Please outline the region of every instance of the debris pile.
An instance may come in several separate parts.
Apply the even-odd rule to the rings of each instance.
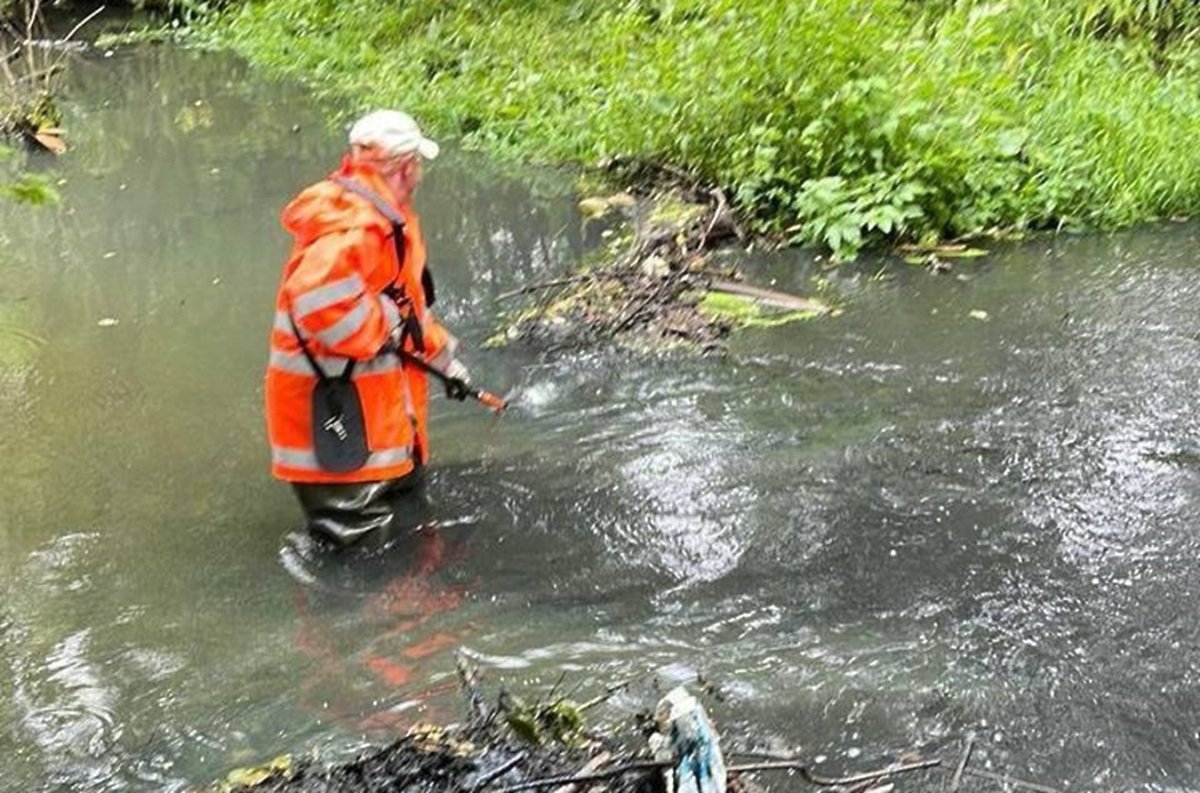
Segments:
[[[593,734],[584,724],[583,713],[626,687],[626,682],[608,687],[604,694],[578,705],[559,693],[557,685],[531,705],[503,689],[490,707],[479,688],[473,671],[460,656],[459,673],[470,707],[470,717],[464,725],[414,727],[403,738],[344,763],[326,766],[313,759],[294,761],[282,756],[261,767],[234,770],[215,789],[216,793],[518,793],[533,791],[556,793],[759,793],[768,788],[759,775],[783,771],[807,784],[838,793],[887,793],[901,777],[916,776],[922,789],[961,790],[968,777],[1036,793],[1061,793],[1054,788],[968,765],[975,742],[969,737],[957,761],[944,766],[940,758],[904,755],[881,769],[842,776],[823,775],[798,758],[733,751],[733,756],[754,758],[754,762],[728,763],[729,752],[701,703],[680,685],[661,698],[652,712],[638,714],[639,731],[623,740],[618,736]]]
[[[551,348],[618,342],[634,346],[658,347],[673,343],[684,343],[708,351],[720,349],[731,330],[744,325],[769,324],[829,314],[832,308],[821,301],[743,285],[735,268],[721,264],[713,252],[724,243],[747,240],[720,188],[704,188],[685,182],[681,174],[674,184],[639,199],[628,193],[582,199],[579,206],[585,218],[594,219],[618,212],[626,220],[627,231],[615,235],[597,261],[586,263],[579,272],[502,294],[499,299],[527,298],[528,304],[507,314],[504,328],[489,341],[494,345],[520,340]]]

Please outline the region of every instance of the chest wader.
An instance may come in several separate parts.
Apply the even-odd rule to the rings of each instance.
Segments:
[[[394,480],[350,483],[291,483],[305,515],[307,531],[320,541],[340,549],[359,544],[368,537],[372,546],[385,544],[401,525],[415,526],[424,521],[424,499],[417,491],[422,481],[422,470],[414,455],[414,471]],[[293,329],[304,353],[319,380],[314,390],[312,413],[314,448],[319,464],[329,471],[352,471],[362,467],[368,456],[361,405],[351,377],[354,362],[350,361],[337,378],[326,375],[309,351],[293,320]],[[353,180],[336,178],[333,182],[371,202],[391,223],[398,264],[402,269],[404,261],[404,218],[378,195]],[[406,321],[403,334],[412,337],[415,348],[424,351],[424,346],[419,322],[413,312]],[[435,300],[433,276],[427,268],[421,276],[427,306]],[[401,290],[391,287],[385,293],[399,303],[407,299]],[[355,420],[361,433],[357,440],[353,438]]]
[[[305,515],[307,532],[322,543],[340,549],[355,545],[377,547],[387,544],[406,526],[414,527],[426,521],[424,495],[420,491],[424,470],[419,467],[401,478],[386,481],[351,483],[291,483]]]

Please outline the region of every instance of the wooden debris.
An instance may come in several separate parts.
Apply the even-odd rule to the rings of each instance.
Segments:
[[[586,782],[603,781],[634,773],[643,773],[657,771],[667,767],[669,763],[658,761],[649,760],[629,762],[601,771],[537,779],[498,789],[494,793],[517,793],[521,791],[577,784]]]
[[[499,294],[496,298],[499,301],[507,300],[519,296],[542,290],[564,285],[576,283],[590,279],[591,275],[586,274],[556,279],[533,284]]]
[[[729,773],[748,773],[762,771],[786,770],[795,771],[812,784],[823,787],[846,787],[863,783],[873,783],[894,775],[929,769],[941,764],[940,758],[927,758],[912,762],[896,764],[880,770],[841,777],[827,777],[811,771],[807,762],[799,759],[778,760],[749,764],[728,766]]]
[[[612,760],[612,754],[608,752],[601,752],[586,763],[579,771],[579,775],[587,775],[592,774]],[[573,782],[559,786],[553,789],[552,793],[574,793],[578,790],[577,783]]]
[[[33,132],[31,137],[36,143],[46,150],[59,156],[67,151],[67,145],[62,136],[65,131],[59,128],[44,127]]]
[[[547,741],[533,746],[521,744],[502,720],[494,717],[504,706],[487,707],[473,670],[461,654],[459,672],[466,697],[471,701],[472,716],[466,724],[444,727],[424,724],[388,746],[369,751],[352,761],[324,767],[314,759],[279,758],[264,766],[233,771],[216,788],[224,793],[235,790],[262,793],[380,793],[402,789],[414,793],[515,793],[542,790],[552,793],[644,793],[658,789],[663,770],[675,767],[679,756],[646,760],[644,750],[621,754],[619,738],[597,738],[586,746]],[[777,771],[792,772],[811,785],[838,793],[890,793],[899,776],[935,769],[943,764],[939,757],[908,756],[877,770],[838,776],[820,774],[805,760],[790,756],[754,755],[768,760],[726,766],[731,792],[744,793],[761,789],[747,775]],[[1036,793],[1063,793],[1055,788],[968,766],[975,740],[969,737],[949,784],[956,791],[965,775]],[[551,707],[565,701],[559,692],[561,677],[547,694],[538,698],[536,708]],[[610,685],[597,701],[625,687],[628,682]],[[569,703],[576,712],[583,708]]]
[[[476,791],[483,789],[512,769],[528,756],[526,752],[519,752],[507,761],[483,776],[476,782],[472,789]]]
[[[778,291],[761,288],[722,279],[715,279],[709,282],[708,287],[711,291],[739,295],[752,298],[756,301],[791,311],[825,313],[829,313],[830,307],[822,302]]]
[[[974,736],[968,736],[962,756],[951,781],[950,788],[950,793],[957,793],[960,787],[963,774],[966,769],[968,763],[974,746]]]
[[[1006,775],[968,767],[963,769],[966,775],[1001,783],[1013,787],[1033,791],[1037,793],[1064,793],[1058,789]]]
[[[732,329],[748,323],[749,312],[724,313],[703,303],[704,296],[712,292],[749,298],[765,312],[791,312],[780,317],[787,320],[830,313],[830,307],[816,300],[735,282],[732,273],[715,268],[707,258],[713,246],[721,240],[744,237],[725,196],[719,189],[704,189],[687,180],[686,174],[671,172],[679,187],[643,200],[643,205],[629,209],[626,195],[616,204],[633,217],[633,234],[609,250],[610,259],[583,272],[533,284],[498,295],[498,301],[538,293],[536,304],[510,314],[508,327],[489,340],[492,345],[518,340],[555,348],[617,342],[645,346],[685,342],[704,350],[719,349]],[[585,215],[598,214],[611,200],[588,199]]]

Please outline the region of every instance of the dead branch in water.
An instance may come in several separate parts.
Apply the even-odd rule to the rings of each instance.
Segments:
[[[590,760],[580,769],[579,774],[584,775],[595,771],[607,763],[613,758],[610,752],[602,752]],[[575,793],[578,789],[577,783],[570,783],[553,789],[552,793]]]
[[[0,60],[0,76],[4,93],[4,107],[0,108],[0,134],[22,136],[31,143],[38,143],[57,153],[66,148],[57,135],[49,132],[44,128],[54,126],[58,114],[53,104],[58,87],[58,77],[66,68],[66,61],[74,52],[85,45],[74,43],[75,36],[106,9],[104,5],[96,6],[61,37],[53,38],[44,17],[42,0],[24,0],[14,19],[0,19],[0,28],[6,50]]]
[[[963,770],[966,775],[988,780],[1040,793],[1064,793],[1059,789],[1047,786],[1006,775],[968,767]]]
[[[455,664],[461,687],[466,694],[473,718],[477,723],[486,724],[490,723],[495,713],[486,705],[483,695],[479,687],[477,669],[473,666],[462,652],[456,652],[455,657]]]
[[[722,279],[714,279],[709,281],[708,288],[713,291],[749,297],[763,303],[792,311],[814,311],[823,312],[828,309],[824,304],[784,292],[757,287]]]
[[[915,762],[893,765],[883,769],[841,777],[827,777],[816,774],[810,770],[806,762],[799,760],[781,760],[759,763],[739,765],[732,765],[727,768],[728,773],[749,773],[761,771],[790,770],[798,772],[804,779],[812,784],[823,787],[843,787],[868,782],[873,782],[898,774],[928,769],[942,764],[940,758],[927,758]]]
[[[528,752],[520,752],[478,780],[471,790],[475,791],[482,790],[494,781],[502,776],[517,765],[526,758]]]
[[[571,284],[590,279],[591,275],[586,274],[582,275],[559,278],[548,281],[540,282],[516,289],[504,292],[496,296],[496,301],[502,301],[515,297],[553,287]]]
[[[628,762],[603,771],[597,771],[572,775],[560,776],[538,779],[498,789],[495,793],[516,793],[520,791],[567,785],[574,785],[580,783],[606,780],[625,775],[630,773],[661,770],[670,766],[669,762],[648,760]]]
[[[820,776],[810,772],[803,760],[779,758],[763,763],[728,766],[729,773],[746,773],[758,770],[796,770],[810,783],[824,787],[844,787],[859,783],[880,780],[894,773],[900,773],[941,766],[941,758],[929,758],[872,772],[837,778]],[[1058,789],[1009,775],[973,768],[967,765],[975,740],[970,737],[952,778],[952,783],[965,775],[996,782],[1037,793],[1064,793]]]
[[[940,758],[929,758],[915,762],[895,765],[874,771],[839,777],[827,777],[813,773],[805,762],[797,760],[785,760],[728,766],[727,773],[748,773],[785,770],[798,772],[805,780],[819,787],[844,787],[878,781],[894,775],[929,769],[941,764]],[[631,773],[659,770],[671,767],[673,762],[648,760],[627,762],[606,770],[586,772],[569,776],[560,776],[533,780],[499,789],[496,793],[517,793],[521,791],[561,785],[600,781]]]
[[[950,788],[950,793],[957,793],[961,784],[961,780],[970,758],[974,745],[974,736],[968,736],[962,756],[951,781]]]
[[[264,773],[261,793],[313,793],[326,790],[366,793],[373,791],[408,789],[410,783],[436,780],[436,789],[464,793],[519,793],[545,790],[549,793],[588,793],[597,789],[591,783],[606,783],[600,787],[619,793],[646,791],[664,769],[674,769],[682,758],[676,746],[672,759],[645,759],[644,750],[623,755],[611,736],[592,739],[584,746],[547,735],[546,742],[536,736],[532,742],[512,721],[495,718],[503,703],[490,710],[482,707],[484,697],[465,652],[456,653],[464,694],[472,701],[473,721],[465,730],[430,726],[413,731],[391,745],[347,763],[322,768],[311,759],[263,769],[238,769]],[[908,756],[874,770],[831,777],[814,771],[810,763],[792,755],[728,752],[725,756],[759,757],[765,760],[725,766],[731,792],[756,790],[756,785],[744,775],[775,771],[791,772],[813,786],[836,793],[882,793],[891,786],[878,787],[901,776],[943,767],[939,756]],[[1063,793],[1055,788],[996,773],[970,768],[968,764],[975,741],[970,737],[952,774],[955,787],[966,775],[1038,793]],[[563,702],[564,673],[537,702]],[[605,697],[626,687],[631,680],[606,685]],[[509,785],[500,781],[508,776]]]
[[[700,204],[681,200],[678,195],[662,196],[643,212],[634,211],[633,235],[619,252],[613,252],[611,261],[580,274],[566,276],[503,293],[498,299],[505,300],[521,295],[539,293],[536,305],[520,313],[513,329],[505,336],[528,339],[535,335],[552,347],[568,347],[581,342],[606,344],[626,335],[649,341],[683,338],[710,349],[729,330],[726,323],[700,314],[694,302],[681,299],[687,294],[704,294],[710,277],[701,255],[717,237],[731,236],[735,230],[724,194],[717,189],[698,193],[705,199]],[[693,179],[687,189],[695,190]]]
[[[605,686],[605,692],[579,705],[578,710],[583,713],[592,708],[609,700],[615,694],[627,688],[633,682],[638,678],[634,677]]]

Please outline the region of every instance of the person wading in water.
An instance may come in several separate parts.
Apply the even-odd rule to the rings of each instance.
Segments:
[[[436,296],[419,221],[411,203],[422,178],[424,161],[436,158],[439,148],[407,113],[381,109],[358,119],[349,132],[349,150],[337,172],[302,191],[282,212],[282,223],[295,239],[278,290],[265,383],[266,416],[274,476],[291,484],[305,514],[308,533],[320,542],[343,549],[367,537],[385,538],[396,521],[396,496],[412,491],[429,456],[427,369],[440,373],[449,397],[463,399],[470,391],[468,371],[456,357],[457,341],[430,313]]]

